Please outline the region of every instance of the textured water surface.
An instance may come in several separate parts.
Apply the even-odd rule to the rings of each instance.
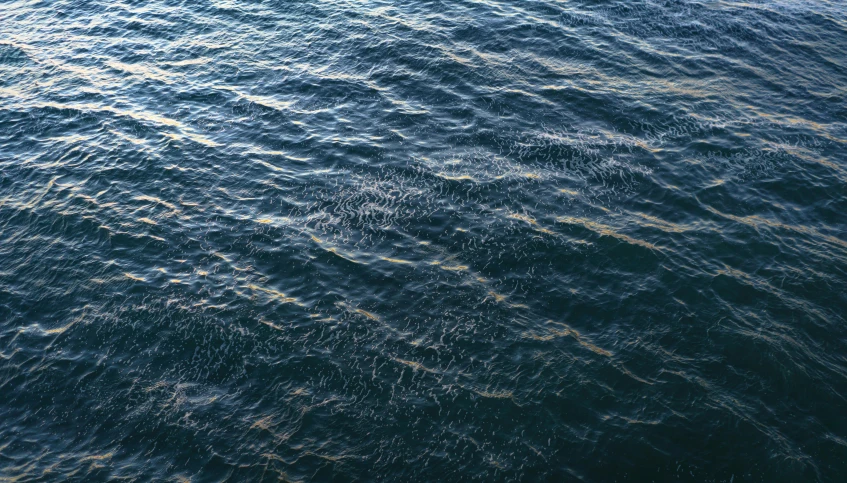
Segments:
[[[59,1],[0,2],[0,481],[687,481],[845,481],[847,469],[847,11],[842,0],[714,0],[196,1]]]

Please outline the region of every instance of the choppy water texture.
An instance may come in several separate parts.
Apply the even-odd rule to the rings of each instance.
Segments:
[[[0,480],[7,481],[614,481],[843,481],[847,476],[847,11],[841,0],[663,1],[458,0],[454,1],[69,1],[0,3]]]

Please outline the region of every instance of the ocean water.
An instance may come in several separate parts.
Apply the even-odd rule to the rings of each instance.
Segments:
[[[105,1],[62,0],[0,2],[0,481],[846,481],[847,470],[847,7],[842,0],[471,0]]]

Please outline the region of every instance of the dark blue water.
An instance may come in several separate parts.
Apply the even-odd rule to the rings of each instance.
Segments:
[[[847,472],[847,6],[840,0],[712,0],[202,1],[64,1],[0,2],[0,481],[846,481]]]

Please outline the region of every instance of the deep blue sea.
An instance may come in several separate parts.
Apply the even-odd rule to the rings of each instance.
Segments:
[[[843,0],[288,0],[258,1],[0,0],[0,482],[259,482],[547,482],[678,481],[709,482],[847,482],[847,3]]]

